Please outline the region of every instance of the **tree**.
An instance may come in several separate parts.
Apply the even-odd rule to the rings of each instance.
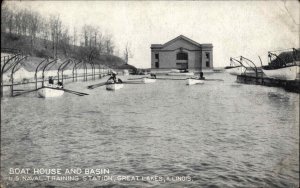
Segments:
[[[22,12],[21,23],[22,35],[26,35],[25,36],[28,34],[29,20],[30,16],[30,12],[26,9],[20,11]]]
[[[1,6],[1,32],[6,32],[6,30],[8,26],[8,24],[9,16],[11,12],[8,8],[6,4],[5,4]]]
[[[113,36],[109,35],[105,37],[105,43],[104,41],[105,47],[105,51],[108,55],[112,55],[114,51],[115,46],[114,45],[112,38],[112,37]]]
[[[126,63],[127,64],[128,64],[129,58],[133,58],[133,53],[132,55],[130,44],[128,44],[128,41],[127,43],[124,50],[124,60]]]
[[[71,56],[76,57],[79,59],[90,61],[99,60],[105,61],[107,60],[111,62],[117,59],[120,61],[120,57],[119,59],[112,56],[115,52],[115,45],[111,34],[104,35],[99,28],[92,25],[84,25],[79,32],[74,26],[71,35],[69,30],[62,22],[59,15],[50,15],[49,17],[45,17],[34,11],[29,9],[14,9],[4,3],[1,9],[1,32],[11,34],[7,41],[12,43],[7,46],[20,46],[20,50],[26,51],[30,50],[32,54],[37,55],[41,57],[54,55],[52,56],[57,59],[58,53],[62,53],[65,56]],[[42,45],[43,46],[38,46],[40,40]],[[27,38],[29,39],[28,44],[27,43]],[[17,34],[17,37],[12,34]],[[1,43],[5,43],[2,40]],[[81,46],[78,46],[79,42]]]
[[[69,54],[70,48],[71,45],[70,44],[70,38],[68,28],[65,28],[62,33],[60,43],[59,41],[60,45],[60,49],[64,52],[62,53],[66,56],[70,55]]]
[[[49,23],[46,19],[42,18],[41,21],[40,29],[41,35],[42,38],[44,43],[44,47],[47,49],[49,37],[50,28],[50,24]]]
[[[17,11],[19,12],[16,12],[15,16],[15,20],[16,32],[18,35],[21,35],[22,31],[22,18],[23,16],[22,11]]]
[[[77,40],[77,31],[76,27],[73,27],[73,41],[74,51],[75,49],[75,48]]]
[[[62,24],[60,19],[59,16],[52,15],[50,18],[50,30],[52,43],[53,53],[53,57],[56,58],[57,56],[57,52],[59,36],[61,34],[61,30]]]
[[[38,30],[39,32],[40,19],[40,15],[36,12],[31,12],[30,16],[29,17],[28,24],[29,22],[29,32],[31,40],[31,50],[33,50],[34,44],[36,37]]]
[[[8,24],[9,34],[11,35],[13,31],[14,21],[14,13],[12,12],[11,11],[8,15],[7,26]]]

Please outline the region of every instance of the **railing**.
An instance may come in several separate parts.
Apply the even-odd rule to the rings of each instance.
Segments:
[[[34,74],[30,82],[31,78],[26,80],[26,82],[20,82],[15,80],[15,73],[23,66],[26,61],[24,61],[28,56],[23,55],[20,50],[16,49],[6,48],[1,48],[1,52],[7,52],[12,54],[12,55],[1,58],[1,77],[0,75],[1,83],[1,99],[3,96],[3,87],[10,87],[11,96],[18,96],[22,94],[38,90],[38,83],[42,82],[42,87],[44,87],[45,80],[45,72],[50,70],[53,66],[58,65],[58,59],[51,60],[50,62],[49,57],[42,59],[41,60],[34,69]],[[105,73],[101,72],[101,68],[108,68],[107,75],[109,72],[109,68],[105,66],[101,67],[100,63],[89,62],[81,61],[73,59],[68,59],[61,63],[57,69],[57,79],[53,79],[64,82],[65,79],[72,79],[73,82],[78,80],[76,79],[83,77],[83,81],[87,81],[89,76],[93,80],[95,80],[97,74],[96,71],[96,66],[98,63],[99,75],[99,79]],[[13,86],[16,86],[26,84],[31,84],[35,82],[35,89],[28,91],[21,90]],[[64,75],[64,70],[68,69],[72,71],[72,77],[68,77]],[[4,84],[4,74],[9,71],[12,71],[7,74],[9,79],[8,83]],[[77,72],[80,67],[83,67],[83,74],[78,74]],[[42,80],[37,78],[40,71],[42,74]],[[91,72],[88,73],[88,66],[91,66]],[[71,64],[74,64],[74,66],[70,67]],[[15,92],[19,92],[16,95]],[[20,91],[24,91],[20,93]]]

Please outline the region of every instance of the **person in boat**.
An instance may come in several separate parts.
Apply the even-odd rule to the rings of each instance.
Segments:
[[[150,75],[152,79],[156,79],[156,74],[152,73]]]
[[[203,72],[200,72],[200,76],[199,79],[202,80],[204,79],[203,74]]]
[[[53,85],[54,83],[53,77],[51,75],[48,80],[49,85]]]
[[[63,83],[60,81],[57,82],[58,88],[63,88]]]
[[[116,73],[114,72],[112,72],[110,77],[107,81],[107,82],[116,83],[117,82]]]
[[[117,76],[116,72],[112,72],[112,74],[108,80],[107,79],[107,83],[122,83],[123,82],[119,77],[117,80],[116,74]]]

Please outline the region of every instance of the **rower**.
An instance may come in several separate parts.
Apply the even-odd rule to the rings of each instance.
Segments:
[[[156,74],[152,73],[150,74],[151,78],[156,79]]]
[[[63,88],[63,83],[59,81],[57,82],[58,88]]]
[[[54,84],[53,77],[51,75],[48,80],[49,84]]]
[[[203,72],[200,72],[200,78],[198,79],[203,80],[206,78],[204,77],[203,76]]]
[[[112,71],[112,75],[110,77],[107,81],[108,83],[108,81],[112,81],[114,83],[118,82],[117,81],[116,76],[116,72]]]
[[[118,79],[118,83],[123,83],[123,82],[119,77]]]

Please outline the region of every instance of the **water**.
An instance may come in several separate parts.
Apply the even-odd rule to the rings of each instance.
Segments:
[[[62,98],[48,99],[37,98],[34,94],[13,98],[7,98],[1,101],[1,169],[2,183],[8,187],[99,187],[103,186],[116,187],[299,187],[299,95],[287,92],[279,88],[237,84],[234,77],[222,73],[206,75],[207,78],[221,78],[225,81],[208,81],[203,85],[186,86],[184,81],[159,80],[153,84],[127,84],[123,89],[113,92],[106,91],[104,86],[93,90],[84,89],[88,85],[99,82],[82,82],[67,84],[66,88],[90,93],[90,95],[83,97],[65,93]],[[102,181],[98,180],[78,181],[48,181],[44,180],[30,181],[11,181],[6,178],[17,176],[8,174],[10,168],[59,168],[63,169],[78,168],[82,169],[91,168],[109,169],[109,176],[156,176],[165,178],[163,182],[157,181]]]

